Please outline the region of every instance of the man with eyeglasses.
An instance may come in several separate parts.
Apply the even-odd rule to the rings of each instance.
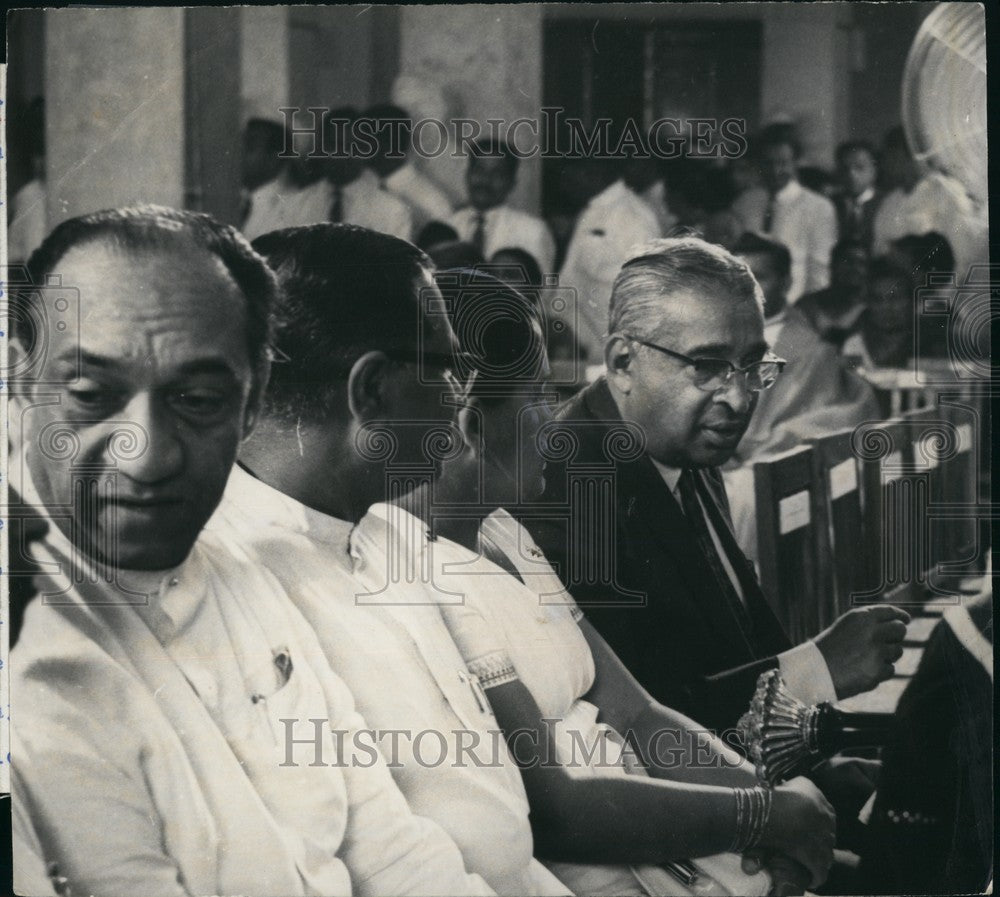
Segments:
[[[559,427],[544,435],[550,457],[561,454],[565,467],[549,464],[543,509],[534,508],[525,522],[588,617],[654,698],[721,732],[732,727],[747,708],[760,672],[778,666],[792,691],[806,703],[847,697],[871,688],[893,674],[908,616],[888,607],[851,611],[811,641],[793,647],[769,606],[751,566],[734,539],[720,467],[734,455],[762,393],[780,379],[785,361],[771,354],[765,337],[762,292],[747,265],[720,247],[687,237],[652,241],[639,249],[620,271],[611,294],[605,375],[572,398],[558,413]],[[575,453],[567,460],[563,449],[572,443]]]

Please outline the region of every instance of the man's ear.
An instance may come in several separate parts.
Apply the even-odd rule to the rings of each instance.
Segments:
[[[390,361],[382,351],[373,350],[366,353],[355,362],[349,374],[347,388],[349,409],[353,418],[360,423],[385,418],[385,379],[388,373]]]
[[[607,338],[605,346],[605,359],[607,378],[619,393],[628,394],[632,388],[634,353],[631,342],[620,334],[613,334]]]
[[[10,391],[10,395],[31,395],[34,378],[28,377],[19,380],[19,372],[28,365],[30,355],[18,337],[12,336],[8,342],[8,347],[6,371],[9,376],[6,386]]]
[[[468,401],[459,411],[457,417],[457,423],[464,442],[478,457],[482,453],[482,410],[478,403]]]
[[[263,406],[264,399],[269,381],[271,369],[271,363],[269,358],[265,358],[258,367],[248,399],[244,417],[242,439],[246,440],[251,434],[259,420]]]

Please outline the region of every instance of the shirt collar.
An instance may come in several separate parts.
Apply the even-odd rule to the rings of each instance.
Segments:
[[[782,203],[791,201],[797,198],[802,193],[803,188],[795,178],[792,178],[785,186],[774,195],[775,200]]]
[[[252,518],[257,526],[274,526],[305,535],[314,540],[343,548],[346,553],[351,524],[311,508],[257,478],[236,464],[228,481],[220,509],[223,514],[233,508],[247,518]]]
[[[64,564],[80,565],[83,569],[72,571],[63,568],[62,576],[81,577],[86,581],[100,583],[97,587],[102,593],[115,592],[115,596],[107,595],[110,602],[131,604],[161,641],[184,626],[194,615],[204,593],[204,584],[199,543],[205,537],[202,532],[186,559],[176,567],[160,570],[136,570],[120,567],[113,571],[114,583],[107,582],[111,572],[108,568],[81,554],[54,522],[40,498],[26,463],[22,463],[20,488],[23,500],[37,510],[49,528],[41,541],[45,549]]]
[[[160,642],[164,644],[184,631],[195,618],[204,601],[209,584],[208,579],[209,570],[203,563],[202,546],[198,542],[181,566],[167,571],[139,571],[119,569],[118,582],[127,590],[147,595],[149,599],[148,604],[136,604],[136,611],[143,619]],[[203,532],[199,537],[199,541],[206,537]]]
[[[602,193],[598,194],[597,199],[602,203],[614,202],[630,194],[635,195],[633,191],[627,186],[624,180],[620,178],[607,187]]]
[[[857,205],[863,204],[869,202],[875,195],[875,191],[874,187],[870,187],[854,198],[853,202]]]

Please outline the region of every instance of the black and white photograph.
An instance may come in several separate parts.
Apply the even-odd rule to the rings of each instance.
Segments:
[[[991,410],[1000,388],[990,351],[1000,289],[989,233],[987,46],[997,12],[978,2],[665,2],[183,6],[69,5],[8,10],[0,118],[0,712],[0,892],[27,897],[755,897],[993,893],[994,826]]]

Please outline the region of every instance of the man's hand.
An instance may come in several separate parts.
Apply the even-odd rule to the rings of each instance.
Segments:
[[[881,768],[881,761],[850,757],[834,757],[819,764],[809,773],[809,777],[817,785],[834,807],[838,815],[852,815],[856,817],[877,786]]]
[[[776,853],[784,854],[808,870],[808,884],[816,888],[825,881],[833,860],[836,820],[834,809],[815,785],[805,777],[798,777],[776,787],[773,794],[770,817],[758,845],[765,854]]]
[[[848,757],[834,757],[819,764],[808,773],[809,777],[820,789],[833,806],[837,814],[837,847],[858,852],[864,838],[865,827],[858,818],[861,809],[869,799],[877,786],[881,765],[880,761]]]
[[[910,617],[904,610],[888,605],[874,605],[864,608],[858,608],[847,612],[814,639],[828,666],[838,699],[844,699],[871,689],[894,674],[894,664],[902,655],[902,643]]]

